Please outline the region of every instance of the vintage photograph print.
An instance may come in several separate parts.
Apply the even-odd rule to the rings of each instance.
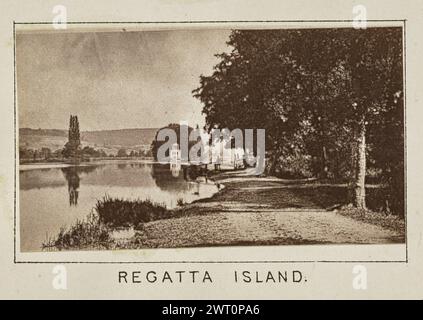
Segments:
[[[61,30],[16,27],[15,50],[17,137],[17,252],[48,254],[59,251],[88,251],[159,248],[194,248],[254,246],[296,246],[298,252],[307,246],[405,244],[406,224],[405,192],[404,77],[403,27],[398,27],[260,28],[189,27],[145,29],[127,28],[102,28],[101,24],[94,28]]]

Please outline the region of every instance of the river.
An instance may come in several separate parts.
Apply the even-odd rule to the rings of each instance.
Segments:
[[[168,165],[162,165],[144,161],[105,161],[97,163],[89,163],[77,166],[55,165],[21,165],[19,177],[19,228],[21,252],[42,251],[41,245],[48,237],[54,236],[59,232],[61,227],[67,227],[73,224],[78,219],[84,219],[93,209],[97,201],[105,196],[116,197],[127,199],[147,199],[164,204],[169,208],[175,208],[180,198],[186,203],[202,198],[210,197],[217,191],[217,187],[212,183],[193,181],[184,178],[183,170],[179,171],[171,171]]]

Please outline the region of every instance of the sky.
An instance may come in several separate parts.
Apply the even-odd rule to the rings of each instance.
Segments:
[[[18,33],[16,39],[16,60],[17,102],[20,127],[51,129],[68,129],[70,114],[78,115],[81,130],[94,130],[136,128],[154,128],[161,127],[173,122],[188,121],[189,125],[204,125],[201,102],[193,97],[191,91],[199,86],[199,75],[212,75],[214,65],[220,61],[213,55],[232,50],[226,43],[229,38],[230,30],[206,30],[191,30],[111,32],[56,32]]]

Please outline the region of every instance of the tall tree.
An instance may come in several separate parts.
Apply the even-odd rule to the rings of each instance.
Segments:
[[[347,167],[350,175],[353,198],[351,200],[356,207],[365,208],[365,183],[367,155],[370,151],[366,139],[374,137],[375,131],[382,132],[378,124],[383,123],[386,128],[397,128],[394,132],[397,141],[402,139],[401,118],[392,119],[392,114],[399,115],[402,111],[402,28],[369,28],[365,30],[341,28],[337,29],[271,30],[233,30],[228,43],[234,48],[230,53],[218,55],[222,61],[216,65],[212,76],[200,76],[200,86],[192,93],[204,103],[203,112],[206,116],[206,126],[209,130],[215,126],[234,128],[266,128],[266,149],[270,165],[270,173],[282,161],[293,159],[287,166],[304,166],[313,159],[318,159],[318,175],[325,177],[328,171]],[[397,167],[401,168],[401,157],[396,153]],[[393,148],[386,143],[385,148]],[[372,143],[378,143],[372,138]]]
[[[64,149],[63,150],[63,155],[67,158],[71,158],[75,161],[77,161],[80,154],[81,148],[80,137],[79,124],[78,117],[76,116],[70,115],[69,127],[68,134],[68,141],[65,145]]]

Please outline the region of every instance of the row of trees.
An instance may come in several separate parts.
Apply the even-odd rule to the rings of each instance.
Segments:
[[[68,153],[66,148],[63,148],[52,151],[49,147],[43,147],[39,149],[35,149],[20,147],[19,150],[19,155],[20,159],[25,160],[39,161],[44,160],[60,160],[64,158],[69,158]],[[93,148],[88,146],[86,146],[78,151],[78,157],[107,157],[112,155],[107,155],[105,151],[101,149],[99,150]]]
[[[39,149],[32,149],[21,146],[19,149],[19,156],[22,161],[59,161],[65,159],[77,162],[85,158],[114,157],[115,155],[106,153],[103,149],[98,149],[88,146],[82,147],[80,139],[79,123],[77,115],[71,115],[69,123],[68,140],[63,148],[53,151],[47,147],[43,147]],[[138,151],[134,150],[128,151],[122,147],[117,153],[116,157],[148,157],[152,156],[151,150],[140,150]]]
[[[341,28],[334,29],[270,30],[236,30],[231,33],[228,43],[234,49],[229,53],[219,54],[220,61],[215,67],[212,76],[200,76],[200,86],[192,93],[203,102],[207,130],[214,127],[266,129],[267,173],[298,175],[351,181],[351,202],[358,208],[365,208],[365,173],[375,172],[391,188],[388,201],[391,210],[399,212],[403,209],[404,184],[403,103],[402,28],[370,28],[363,30]]]
[[[116,156],[119,157],[152,157],[152,151],[150,150],[140,150],[138,151],[134,150],[128,151],[124,148],[120,148],[122,149],[119,149]]]
[[[38,149],[34,149],[22,147],[20,147],[19,150],[19,158],[25,160],[33,160],[31,161],[40,160],[48,160],[52,158],[62,157],[61,156],[61,154],[62,150],[60,149],[53,152],[50,148],[45,147]]]

